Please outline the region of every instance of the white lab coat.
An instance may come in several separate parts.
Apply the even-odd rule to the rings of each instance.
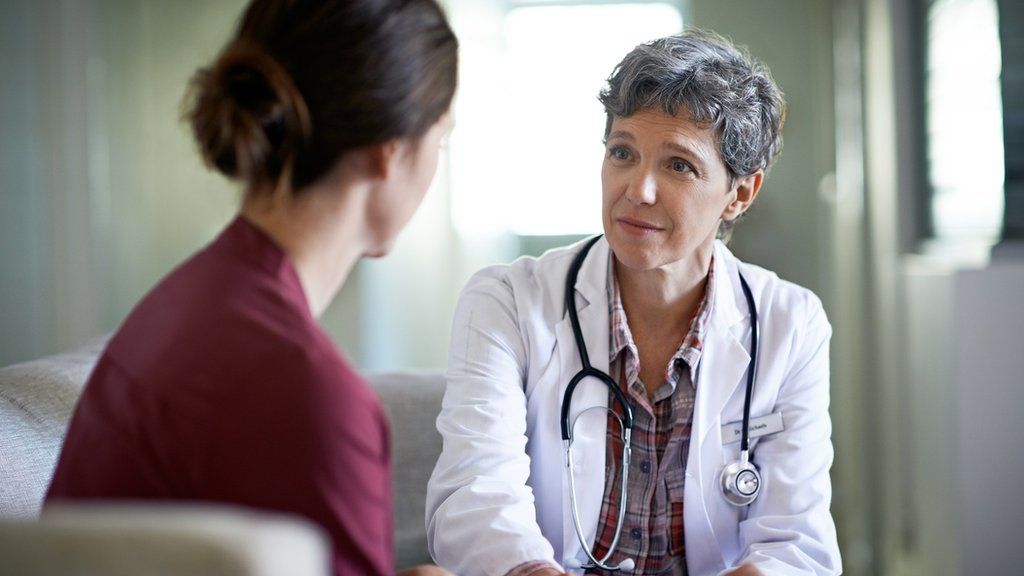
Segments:
[[[766,575],[839,574],[842,568],[830,507],[831,425],[828,413],[830,328],[819,300],[809,291],[779,279],[774,273],[739,261],[721,242],[715,242],[715,298],[700,369],[684,494],[684,523],[687,564],[690,576],[712,575],[753,560]],[[567,567],[586,560],[573,526],[558,415],[566,386],[581,365],[563,298],[568,267],[582,243],[532,258],[522,258],[509,265],[488,267],[474,275],[463,291],[454,316],[446,392],[437,424],[445,444],[428,486],[426,517],[429,549],[436,562],[461,576],[501,575],[523,562],[542,559]],[[749,311],[739,283],[739,268],[752,289],[760,319],[760,348],[750,418],[783,412],[785,431],[751,440],[752,458],[764,476],[760,496],[750,507],[733,507],[721,495],[719,476],[724,466],[738,459],[739,442],[723,444],[721,426],[742,419],[750,334]],[[605,482],[606,416],[603,410],[590,410],[575,428],[573,457],[581,524],[589,543],[594,543]],[[576,301],[591,364],[608,371],[610,321],[607,284],[609,245],[601,238],[587,257],[578,275]],[[592,377],[578,385],[569,414],[573,418],[587,407],[607,405],[608,388]]]

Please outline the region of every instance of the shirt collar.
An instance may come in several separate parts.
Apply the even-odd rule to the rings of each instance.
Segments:
[[[691,384],[696,387],[697,379],[697,371],[710,321],[714,300],[715,283],[714,278],[715,262],[712,254],[704,295],[688,326],[679,328],[682,335],[680,346],[665,368],[665,378],[674,388],[680,377],[680,371],[684,362],[690,373]],[[609,364],[612,365],[619,356],[624,363],[625,382],[626,388],[636,381],[639,375],[639,356],[627,320],[615,271],[614,253],[609,251],[607,287],[611,324]]]

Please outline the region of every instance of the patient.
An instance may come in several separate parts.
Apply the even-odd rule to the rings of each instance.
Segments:
[[[341,0],[310,2],[255,0],[248,5],[238,29],[216,60],[195,75],[187,102],[187,117],[205,162],[242,186],[241,212],[214,241],[163,279],[133,310],[107,346],[85,388],[71,422],[46,500],[129,499],[218,502],[301,515],[323,526],[333,541],[334,574],[392,574],[393,542],[388,425],[379,400],[316,322],[361,256],[384,256],[419,204],[434,175],[456,83],[457,41],[435,0]],[[444,573],[423,566],[412,573]]]

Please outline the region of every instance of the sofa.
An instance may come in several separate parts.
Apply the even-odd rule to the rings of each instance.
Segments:
[[[48,507],[41,515],[41,506],[75,402],[106,341],[101,337],[76,350],[0,369],[0,574],[181,574],[190,573],[256,575],[282,573],[311,575],[326,572],[327,542],[320,529],[301,519],[283,515],[209,505],[161,505],[157,503],[109,503]],[[390,415],[392,434],[392,463],[395,516],[395,566],[400,568],[429,562],[424,521],[426,483],[442,446],[435,425],[445,385],[441,372],[374,373],[367,376]],[[149,560],[145,571],[117,566],[112,559],[126,559],[124,564]],[[20,557],[21,564],[15,571],[11,562]],[[96,563],[95,569],[87,570],[86,563]],[[193,561],[208,562],[200,569]],[[282,561],[289,569],[279,570]]]

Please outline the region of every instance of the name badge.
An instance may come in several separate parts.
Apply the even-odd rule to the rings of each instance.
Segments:
[[[749,419],[748,437],[752,439],[779,432],[784,430],[783,415],[781,411],[758,418]],[[722,426],[722,432],[723,445],[740,441],[742,434],[742,421],[739,421],[726,424]]]

